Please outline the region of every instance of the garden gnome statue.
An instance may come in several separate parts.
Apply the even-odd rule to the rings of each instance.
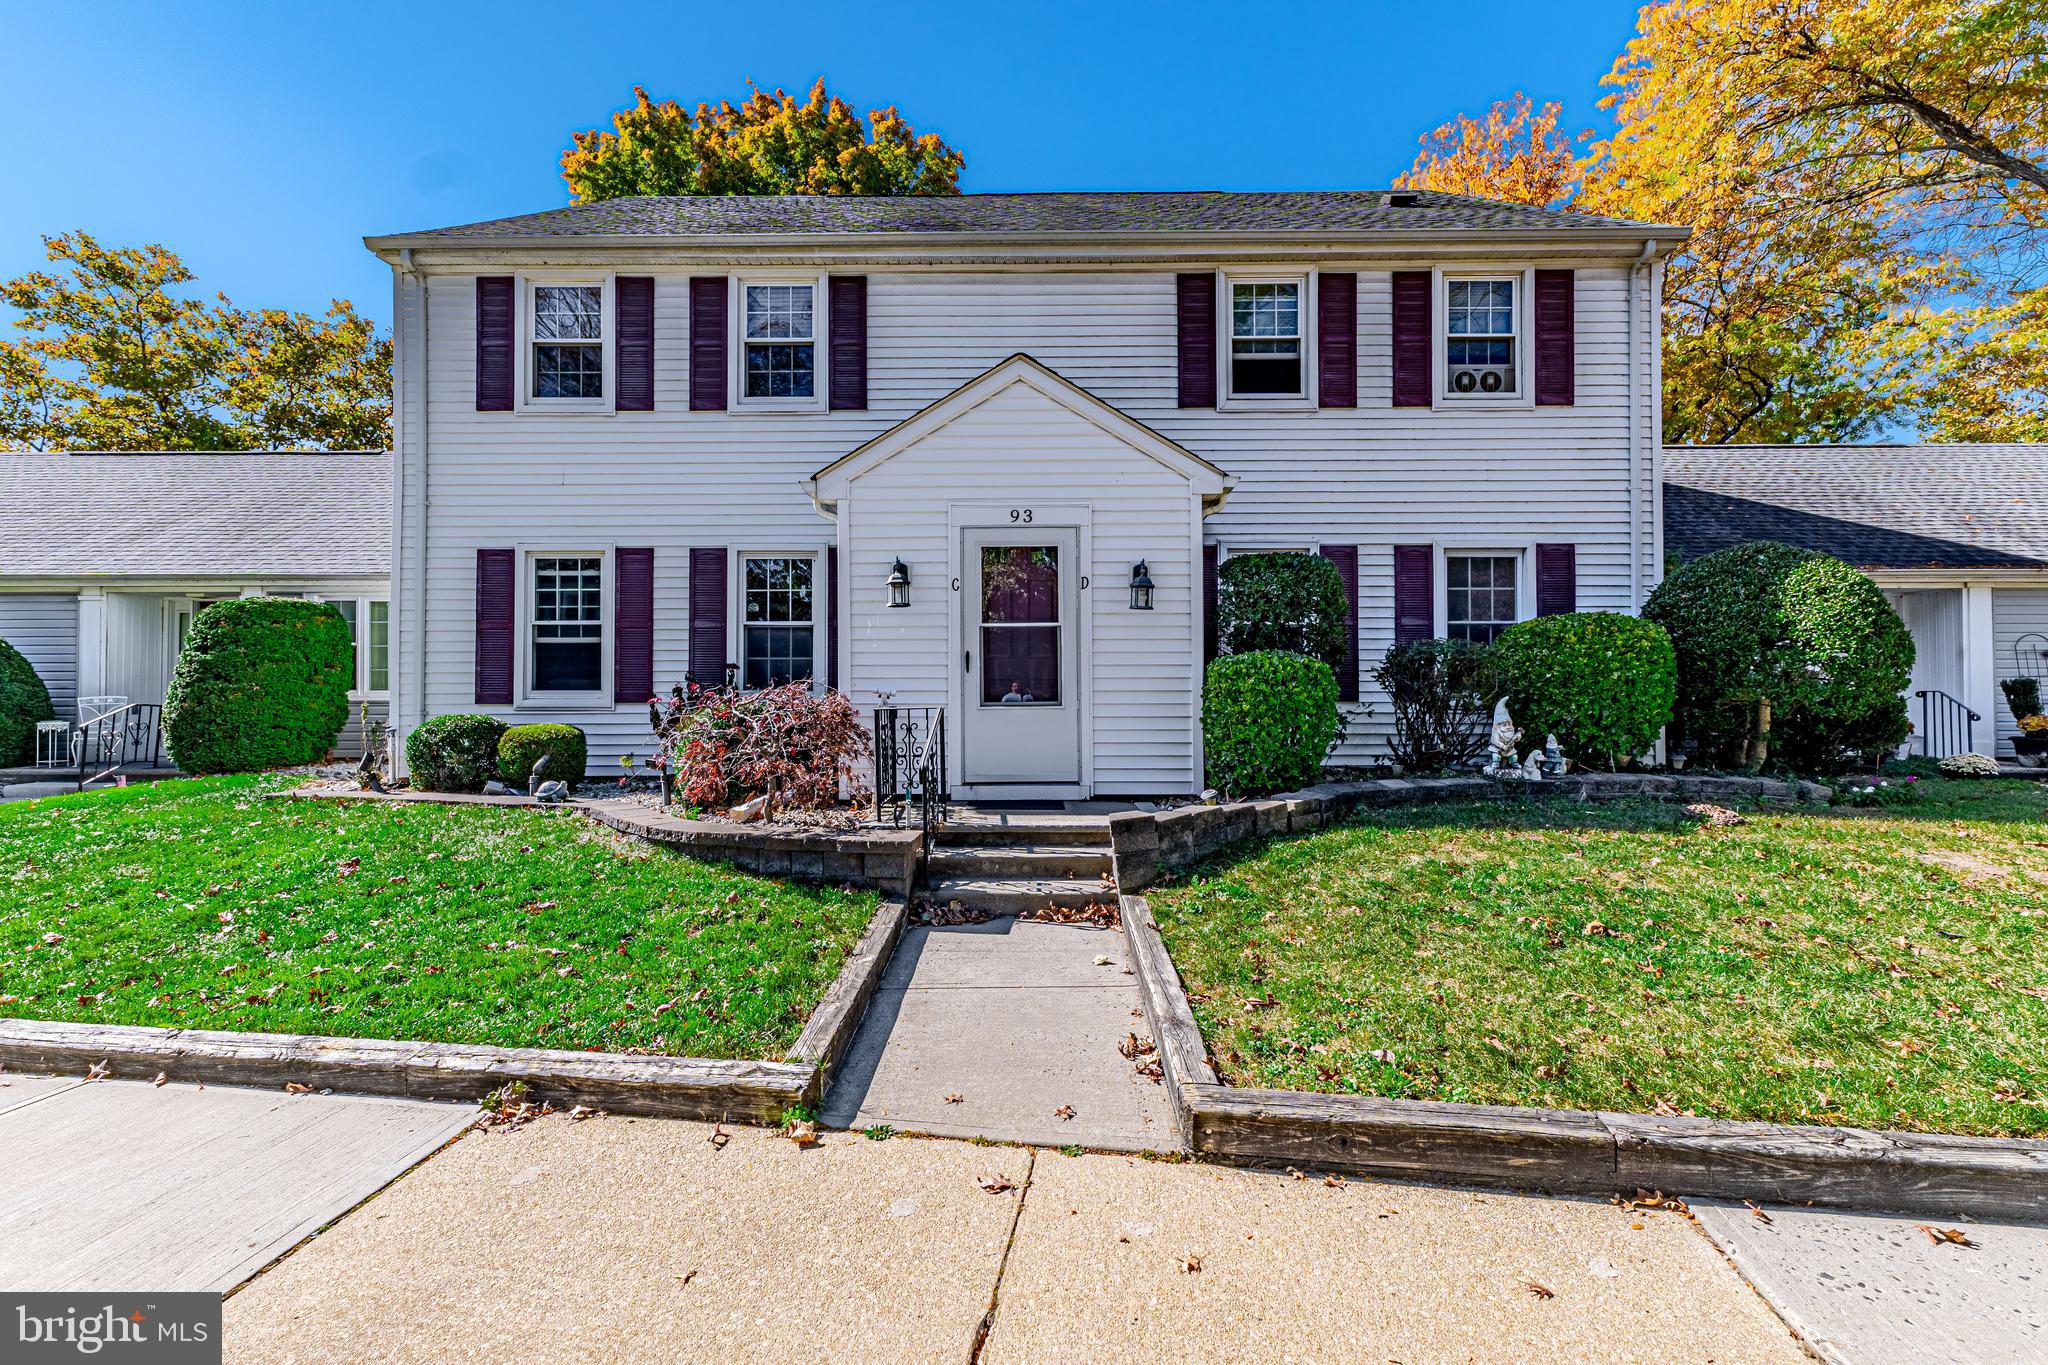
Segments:
[[[1555,734],[1548,734],[1543,750],[1544,768],[1552,776],[1562,775],[1566,769],[1567,765]]]
[[[1514,754],[1523,732],[1504,716],[1492,729],[1489,745],[1490,760],[1484,771],[1489,775],[1499,776],[1508,775],[1514,767]]]

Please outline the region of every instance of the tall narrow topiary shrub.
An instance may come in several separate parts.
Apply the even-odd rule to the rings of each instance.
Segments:
[[[354,676],[353,644],[347,624],[335,606],[298,599],[252,598],[219,602],[202,610],[193,622],[166,695],[164,722],[167,745],[174,763],[189,773],[260,771],[315,762],[328,753],[348,717],[348,692]]]
[[[0,639],[0,767],[23,766],[33,762],[36,726],[40,722],[54,719],[54,711],[47,688],[26,658],[12,644]]]

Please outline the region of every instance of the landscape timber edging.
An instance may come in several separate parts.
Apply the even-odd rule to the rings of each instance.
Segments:
[[[1194,864],[1229,846],[1250,838],[1311,831],[1335,822],[1360,807],[1381,807],[1485,799],[1524,799],[1551,796],[1587,802],[1637,798],[1694,801],[1750,800],[1779,805],[1828,802],[1833,791],[1818,783],[1737,776],[1701,776],[1680,774],[1582,773],[1534,782],[1507,781],[1476,775],[1441,778],[1392,778],[1324,783],[1258,800],[1181,807],[1159,812],[1124,812],[1108,817],[1117,888],[1126,893],[1142,890],[1168,871]]]
[[[730,1060],[308,1035],[222,1031],[0,1018],[0,1069],[82,1076],[103,1065],[107,1077],[183,1080],[270,1089],[297,1082],[313,1089],[438,1101],[478,1101],[508,1083],[523,1082],[534,1100],[650,1117],[778,1124],[792,1106],[817,1107],[874,993],[908,917],[904,900],[885,898],[784,1061]]]
[[[1630,1195],[1641,1189],[1682,1196],[1830,1205],[1932,1216],[2038,1221],[2048,1216],[2048,1139],[2002,1139],[1701,1118],[1474,1105],[1228,1086],[1211,1070],[1189,1002],[1144,897],[1122,895],[1121,919],[1172,1107],[1194,1155],[1241,1164],[1314,1166],[1352,1173],[1554,1192]]]
[[[687,820],[614,798],[577,798],[551,807],[568,810],[625,834],[754,873],[873,887],[893,897],[907,899],[914,887],[924,837],[919,829],[773,830],[726,822]],[[376,793],[346,788],[297,788],[284,795],[309,799],[550,809],[528,797],[403,791]]]

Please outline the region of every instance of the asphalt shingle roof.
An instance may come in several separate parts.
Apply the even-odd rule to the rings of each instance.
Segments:
[[[1636,230],[1650,226],[1612,217],[1501,203],[1435,192],[1313,191],[1305,192],[1143,192],[987,194],[894,197],[829,195],[650,197],[615,199],[369,240],[446,238],[949,234],[958,236],[1210,232],[1275,233],[1342,233],[1519,230]]]
[[[380,575],[389,573],[392,463],[389,453],[263,453],[220,454],[0,454],[0,577],[114,575]]]
[[[1666,545],[1688,560],[1740,543],[1770,539],[1814,549],[1863,568],[2048,567],[2048,445],[1940,444],[1904,446],[1667,446],[1664,455],[1664,526]]]

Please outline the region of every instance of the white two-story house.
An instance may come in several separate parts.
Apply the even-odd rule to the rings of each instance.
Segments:
[[[394,269],[397,329],[394,725],[454,710],[578,724],[589,734],[594,771],[650,749],[645,700],[681,681],[814,679],[861,704],[943,705],[955,794],[987,799],[1179,793],[1202,786],[1200,698],[1220,560],[1249,551],[1300,551],[1335,561],[1354,600],[1352,651],[1338,682],[1354,722],[1337,762],[1380,757],[1388,718],[1369,674],[1396,640],[1446,635],[1483,638],[1538,612],[1637,609],[1660,576],[1660,267],[1684,230],[1428,193],[1327,192],[627,199],[366,241]]]

